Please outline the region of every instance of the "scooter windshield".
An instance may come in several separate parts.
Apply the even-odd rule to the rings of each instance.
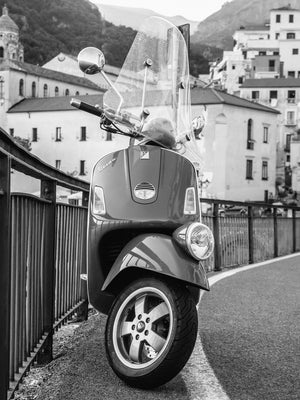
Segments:
[[[171,23],[161,17],[151,17],[144,22],[137,34],[114,86],[107,91],[104,96],[104,110],[112,110],[118,115],[130,122],[140,134],[168,148],[175,148],[177,143],[187,138],[193,141],[193,136],[191,132],[191,111],[188,54],[186,43],[180,31]]]

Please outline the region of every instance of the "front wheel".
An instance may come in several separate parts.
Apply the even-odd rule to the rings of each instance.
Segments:
[[[197,314],[195,302],[187,290],[183,285],[166,283],[155,278],[138,279],[125,288],[116,299],[107,321],[105,336],[106,352],[109,363],[116,374],[129,385],[141,388],[152,388],[164,384],[174,377],[185,365],[193,350],[197,334]]]

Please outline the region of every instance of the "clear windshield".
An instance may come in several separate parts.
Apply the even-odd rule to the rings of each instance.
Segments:
[[[187,138],[194,143],[194,137],[191,133],[191,112],[188,53],[185,41],[181,33],[173,24],[159,17],[151,17],[145,21],[138,32],[117,79],[114,84],[115,88],[110,88],[104,96],[104,107],[107,112],[111,109],[129,120],[141,134],[152,139],[166,147],[175,148],[177,143]]]

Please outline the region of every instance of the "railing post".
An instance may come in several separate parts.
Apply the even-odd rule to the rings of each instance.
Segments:
[[[253,208],[252,206],[248,206],[248,232],[249,250],[249,264],[252,264],[254,261],[254,253],[253,228]]]
[[[1,295],[0,308],[1,321],[0,338],[0,399],[6,399],[9,386],[9,375],[10,329],[10,289],[11,285],[10,278],[10,254],[11,238],[10,234],[11,216],[10,176],[11,172],[11,161],[9,157],[1,153],[0,154],[0,237],[0,250],[1,260],[0,283],[0,291]]]
[[[293,252],[294,254],[297,250],[297,246],[296,229],[296,211],[294,208],[292,211],[292,222],[293,238]]]
[[[45,236],[46,240],[45,245],[45,259],[44,282],[43,288],[44,294],[43,298],[44,306],[44,320],[43,322],[44,332],[48,334],[48,337],[42,349],[37,358],[38,363],[49,363],[53,358],[53,333],[55,302],[55,275],[56,233],[56,182],[52,180],[41,180],[41,197],[52,202],[47,208],[46,217],[46,232]]]
[[[277,217],[277,209],[278,208],[274,207],[273,212],[273,222],[274,242],[274,256],[275,258],[278,257],[278,240]]]
[[[219,227],[219,214],[218,216],[219,207],[218,203],[214,203],[213,206],[213,231],[215,243],[214,254],[215,265],[214,267],[215,271],[219,271],[222,269],[221,264],[220,250]]]
[[[88,318],[88,302],[87,285],[87,281],[82,279],[81,282],[81,297],[82,299],[86,299],[84,303],[80,306],[77,313],[78,319],[79,320],[87,320]],[[88,207],[89,201],[89,193],[87,192],[82,192],[82,206],[87,207]],[[86,240],[85,242],[85,251],[83,252],[85,255],[85,259],[84,266],[81,273],[85,274],[88,272],[86,271],[87,267],[86,246]]]

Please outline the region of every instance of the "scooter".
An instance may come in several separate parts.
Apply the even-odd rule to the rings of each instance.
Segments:
[[[101,73],[110,86],[103,99],[103,107],[72,99],[71,105],[100,117],[101,128],[109,132],[130,137],[128,148],[106,155],[95,164],[91,180],[88,229],[88,291],[90,303],[100,312],[108,315],[105,334],[106,353],[109,363],[116,374],[129,385],[147,389],[161,385],[172,379],[184,366],[192,353],[196,339],[198,322],[196,307],[201,289],[208,291],[209,285],[202,262],[211,256],[214,246],[212,231],[201,222],[197,175],[193,161],[198,157],[195,135],[192,127],[187,46],[181,32],[169,22],[161,18],[151,17],[143,24],[134,41],[116,81],[112,83],[104,71],[105,59],[101,50],[89,47],[81,51],[78,56],[79,68],[87,74]]]

